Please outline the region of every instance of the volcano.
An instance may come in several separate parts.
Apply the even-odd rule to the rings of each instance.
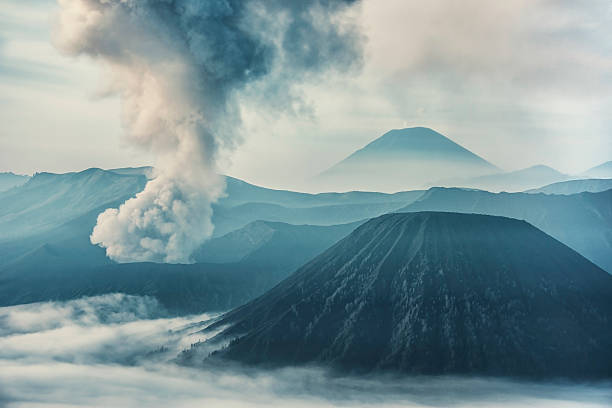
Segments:
[[[437,132],[425,127],[408,128],[391,130],[318,175],[315,179],[317,188],[325,190],[367,190],[391,192],[424,187],[438,180],[454,177],[465,177],[480,176],[498,172],[499,169],[484,159]]]
[[[576,252],[526,222],[504,217],[438,212],[386,214],[369,221],[262,296],[227,314],[207,330],[222,330],[212,341],[228,345],[207,358],[234,360],[248,365],[273,366],[316,364],[350,372],[390,371],[411,374],[458,374],[530,377],[611,377],[612,370],[612,277]],[[197,356],[197,346],[186,357]]]

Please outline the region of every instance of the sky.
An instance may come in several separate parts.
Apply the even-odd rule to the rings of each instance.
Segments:
[[[290,188],[320,172],[390,129],[414,126],[431,127],[502,168],[510,171],[541,163],[573,175],[612,158],[612,6],[608,1],[520,0],[509,2],[467,1],[439,1],[365,0],[353,10],[363,38],[363,63],[360,68],[340,74],[332,72],[300,84],[298,90],[306,107],[296,113],[275,114],[258,109],[257,103],[242,108],[241,143],[220,162],[220,171],[264,186]],[[121,101],[105,92],[105,80],[99,64],[88,57],[63,56],[54,45],[58,7],[54,0],[4,0],[0,6],[0,141],[0,170],[31,174],[38,171],[66,172],[93,167],[107,168],[156,164],[153,154],[127,143],[121,120]]]

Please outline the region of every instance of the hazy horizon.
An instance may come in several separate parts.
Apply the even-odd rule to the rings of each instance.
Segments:
[[[219,163],[221,172],[264,186],[284,188],[321,172],[392,128],[429,126],[505,170],[511,171],[539,164],[548,165],[564,173],[575,174],[612,159],[612,123],[606,113],[612,106],[606,79],[611,58],[607,50],[612,40],[611,7],[602,1],[577,4],[544,1],[503,4],[469,2],[459,6],[447,6],[437,1],[425,7],[411,2],[389,1],[384,7],[367,0],[355,10],[356,22],[361,25],[365,48],[363,69],[342,77],[334,74],[319,83],[305,83],[298,87],[305,103],[302,113],[276,116],[247,107],[243,112],[242,141],[235,152],[225,155]],[[67,172],[93,167],[110,168],[156,164],[152,154],[127,145],[120,119],[118,97],[100,95],[104,83],[98,65],[88,57],[65,57],[53,46],[58,8],[53,0],[38,0],[26,3],[10,0],[0,5],[0,39],[0,77],[3,129],[0,133],[0,170],[32,175],[36,171]],[[401,16],[414,16],[414,24],[404,24]]]

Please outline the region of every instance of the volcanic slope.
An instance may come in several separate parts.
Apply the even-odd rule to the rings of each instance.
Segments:
[[[388,371],[415,374],[461,374],[533,377],[611,377],[612,370],[612,277],[576,252],[524,221],[494,216],[433,212],[386,214],[369,221],[259,298],[227,314],[206,330],[223,330],[212,341],[228,345],[209,357],[234,360],[250,365],[273,366],[304,364],[319,364],[350,372]],[[184,353],[183,360],[193,363],[207,358],[197,346]]]

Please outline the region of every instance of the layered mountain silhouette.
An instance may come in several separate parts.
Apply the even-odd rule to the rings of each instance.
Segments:
[[[251,265],[260,265],[270,267],[274,264],[281,265],[286,269],[295,269],[347,235],[366,220],[352,223],[328,226],[300,225],[266,221],[255,221],[242,228],[212,239],[203,244],[194,255],[194,259],[198,262],[220,263],[241,262]]]
[[[225,176],[227,196],[218,201],[221,206],[231,207],[249,203],[259,203],[274,204],[286,207],[316,207],[363,204],[378,204],[392,202],[411,201],[421,195],[424,190],[403,191],[391,194],[378,192],[368,191],[328,192],[315,194],[284,190],[272,189],[254,185],[233,177]]]
[[[218,236],[241,228],[257,220],[263,220],[295,224],[305,224],[326,226],[349,223],[377,216],[397,210],[421,196],[423,192],[419,192],[414,198],[406,201],[397,201],[356,204],[349,204],[303,207],[286,207],[278,204],[258,203],[249,203],[231,207],[215,205],[213,219],[215,227],[214,235]]]
[[[219,236],[241,228],[257,220],[263,220],[294,224],[322,225],[326,226],[356,222],[396,210],[422,196],[425,190],[404,191],[391,194],[377,192],[353,191],[342,193],[325,193],[313,194],[282,190],[275,190],[253,185],[231,177],[226,177],[226,196],[213,206],[214,210],[213,222],[215,226],[214,235]]]
[[[150,167],[105,170],[93,168],[79,172],[59,174],[51,173],[39,173],[24,184],[0,193],[0,267],[21,257],[34,255],[31,263],[46,251],[44,245],[49,245],[64,254],[75,253],[75,259],[97,265],[104,260],[104,251],[89,244],[89,238],[98,214],[109,208],[115,208],[141,191],[154,172]],[[265,220],[293,224],[332,225],[356,222],[400,208],[420,197],[424,191],[410,191],[393,194],[361,192],[312,194],[263,188],[227,176],[227,195],[216,204],[213,222],[215,226],[214,236],[218,237],[241,228],[257,220]]]
[[[534,193],[555,194],[568,195],[586,192],[600,192],[612,189],[612,178],[607,179],[580,179],[554,183],[535,189],[524,191],[528,193]]]
[[[88,212],[106,206],[112,206],[118,201],[123,202],[143,189],[146,182],[145,176],[134,176],[122,175],[95,168],[91,168],[81,172],[60,174],[46,173],[37,173],[25,184],[0,194],[0,241],[25,237],[53,229]]]
[[[264,366],[319,364],[354,372],[387,371],[417,374],[466,374],[538,377],[611,377],[612,370],[612,277],[577,253],[526,222],[502,217],[450,213],[423,212],[384,215],[369,221],[259,298],[229,313],[206,330],[223,330],[212,340],[229,344],[211,357]],[[183,353],[182,361],[200,362],[199,345]]]
[[[538,165],[515,171],[507,172],[503,172],[473,177],[459,177],[455,176],[451,178],[443,180],[438,180],[429,184],[432,186],[474,188],[487,190],[493,192],[507,191],[508,192],[517,192],[557,182],[568,180],[570,176],[564,174],[550,167],[542,165]]]
[[[348,234],[361,223],[327,226],[294,225],[262,221],[255,222],[241,229],[207,242],[195,255],[197,263],[186,265],[158,264],[145,262],[124,264],[113,263],[106,257],[103,249],[90,244],[88,238],[97,213],[93,213],[72,222],[46,236],[44,243],[0,266],[0,306],[54,300],[65,300],[119,292],[128,294],[153,297],[172,314],[199,313],[210,311],[224,311],[240,305],[260,295],[288,276],[297,268]]]
[[[612,161],[608,161],[583,172],[583,176],[594,178],[612,178]]]
[[[495,166],[434,130],[422,127],[392,130],[352,154],[334,166],[318,175],[315,180],[318,188],[344,191],[349,190],[398,191],[402,190],[420,188],[436,180],[452,177],[484,175],[498,171]]]
[[[569,246],[612,274],[612,190],[595,193],[584,193],[568,195],[557,195],[514,193],[492,193],[483,191],[454,188],[432,188],[418,200],[398,211],[400,212],[437,211],[486,214],[510,217],[527,221]]]
[[[5,191],[17,186],[25,184],[29,180],[30,176],[16,174],[11,172],[0,172],[0,192]]]

